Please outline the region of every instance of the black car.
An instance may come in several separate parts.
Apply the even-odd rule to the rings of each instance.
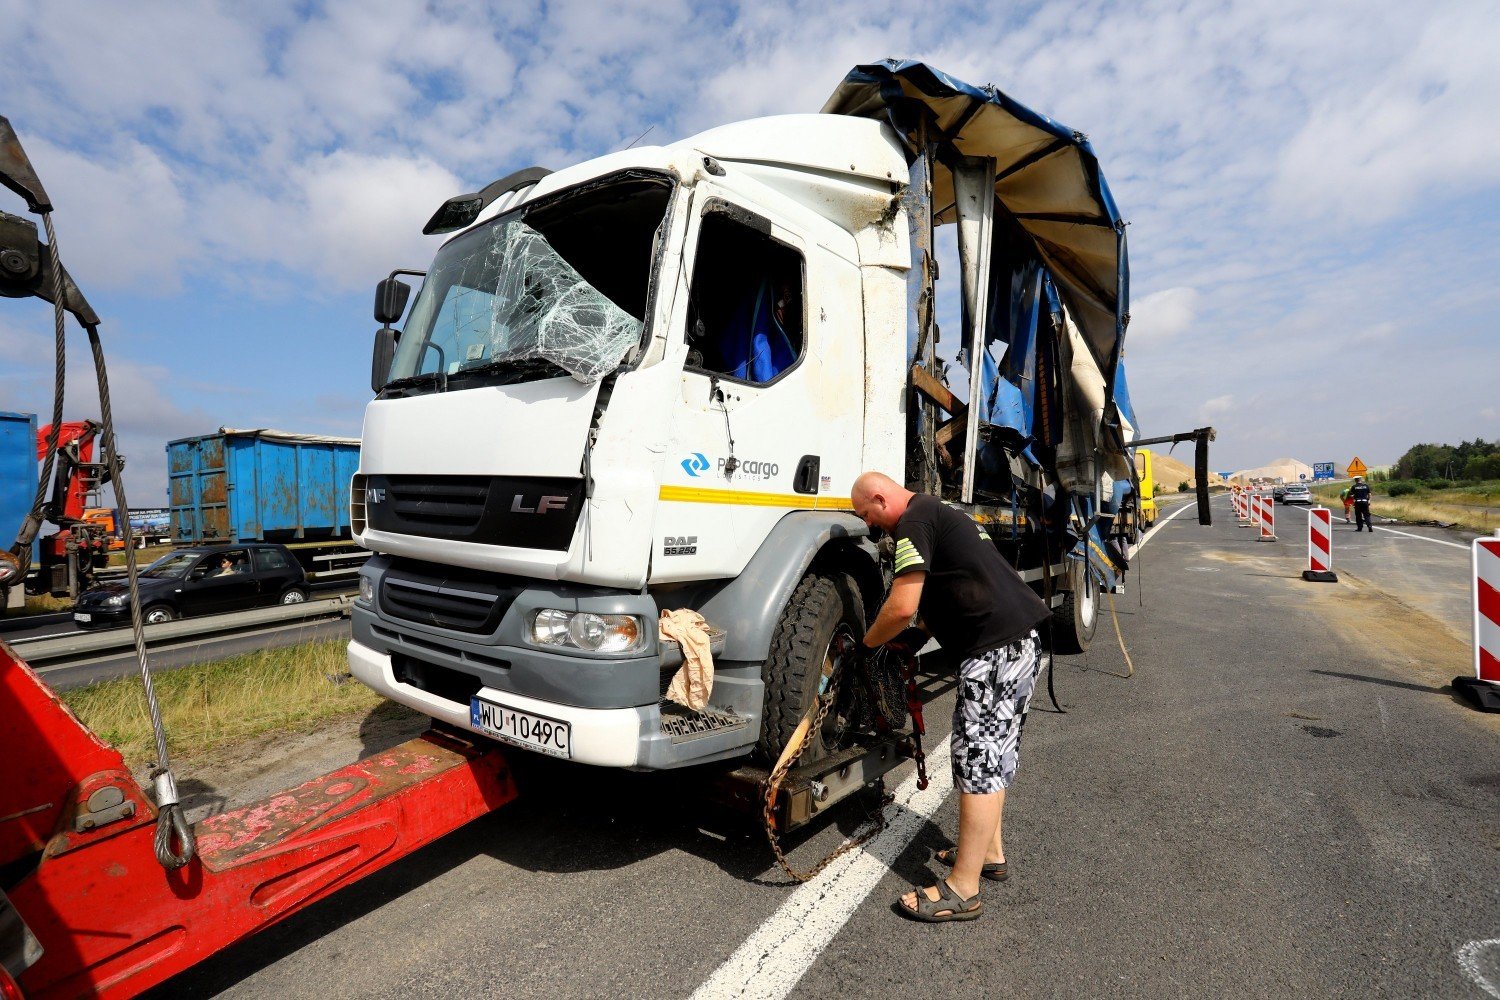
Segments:
[[[186,616],[234,611],[263,606],[304,602],[308,595],[305,574],[288,549],[279,544],[249,543],[177,550],[157,560],[138,574],[138,587],[144,620],[150,625]],[[73,618],[79,626],[89,628],[128,625],[130,620],[128,585],[123,579],[91,587],[76,600]]]

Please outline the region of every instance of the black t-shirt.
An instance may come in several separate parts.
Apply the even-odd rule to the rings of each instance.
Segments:
[[[928,495],[914,495],[895,530],[895,575],[921,570],[927,573],[918,611],[924,623],[946,651],[966,659],[1018,639],[1050,614],[1047,607],[999,552],[982,528],[960,510]]]

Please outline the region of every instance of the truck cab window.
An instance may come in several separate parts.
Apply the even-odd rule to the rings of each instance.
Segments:
[[[804,347],[804,271],[801,253],[722,212],[710,212],[702,220],[694,265],[687,331],[689,351],[688,367],[757,385],[770,383],[796,364]]]

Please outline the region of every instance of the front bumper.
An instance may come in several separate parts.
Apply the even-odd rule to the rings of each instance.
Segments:
[[[477,693],[520,710],[555,718],[571,724],[573,760],[603,766],[632,767],[637,765],[642,734],[646,731],[657,708],[586,709],[563,706],[481,686]],[[384,696],[463,730],[470,727],[469,705],[435,695],[395,679],[391,657],[351,641],[348,648],[351,674]]]
[[[656,640],[657,604],[650,594],[468,572],[461,575],[437,566],[375,556],[361,570],[371,580],[374,602],[356,601],[351,616],[350,671],[355,677],[386,697],[455,726],[470,728],[470,700],[475,697],[570,724],[572,760],[598,765],[644,769],[669,768],[743,754],[758,736],[764,690],[759,664],[726,662],[717,657],[709,711],[694,713],[663,701],[664,690],[682,660],[676,645]],[[642,650],[604,656],[531,643],[530,622],[538,608],[639,615],[652,634]],[[485,610],[451,626],[436,624],[436,614],[461,600]]]
[[[129,606],[115,608],[75,608],[72,614],[73,621],[79,627],[85,629],[105,629],[129,626],[131,618]],[[80,620],[79,614],[88,615],[89,621]]]
[[[644,770],[661,770],[741,756],[755,740],[759,727],[759,712],[738,714],[731,710],[694,713],[660,702],[644,706],[611,709],[583,708],[537,699],[483,685],[472,693],[498,704],[570,724],[572,760],[579,763]],[[351,675],[383,696],[452,726],[471,730],[469,705],[398,680],[391,657],[352,640],[347,648]],[[756,677],[752,682],[720,672],[715,675],[715,700],[760,701],[764,687]]]

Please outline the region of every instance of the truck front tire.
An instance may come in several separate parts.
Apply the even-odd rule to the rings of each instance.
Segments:
[[[835,662],[834,638],[841,628],[847,629],[857,644],[865,630],[864,602],[855,580],[843,573],[810,573],[796,586],[772,638],[769,655],[762,668],[766,699],[757,753],[769,765],[776,761],[813,703]],[[831,724],[811,736],[798,761],[806,764],[829,754],[823,739]]]

